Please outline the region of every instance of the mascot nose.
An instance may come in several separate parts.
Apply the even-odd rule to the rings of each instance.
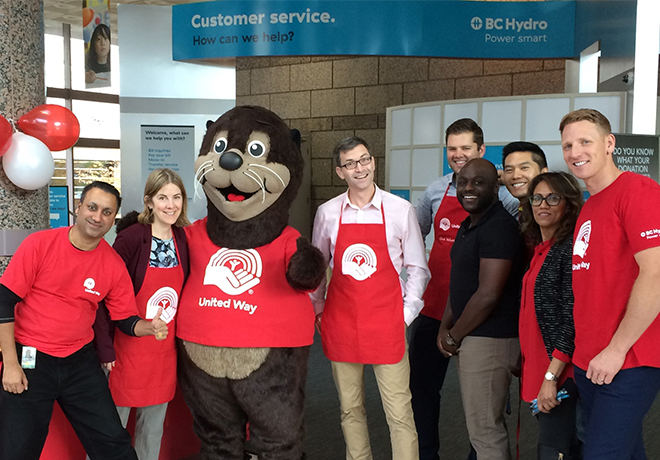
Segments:
[[[221,155],[219,162],[220,167],[226,170],[233,171],[238,169],[243,165],[243,161],[240,155],[234,152],[226,152]]]

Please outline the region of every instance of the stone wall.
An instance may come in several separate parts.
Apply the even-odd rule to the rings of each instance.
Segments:
[[[43,0],[0,0],[0,114],[6,118],[16,120],[29,111],[45,102],[43,12]],[[33,191],[22,190],[9,181],[0,164],[0,239],[5,231],[41,229],[49,227],[48,198],[48,187]],[[11,259],[2,252],[0,256],[0,276]]]
[[[352,57],[256,57],[236,59],[237,104],[254,104],[269,108],[286,120],[291,126],[311,135],[312,207],[314,212],[318,205],[344,191],[346,186],[335,174],[331,156],[333,147],[340,138],[355,135],[362,137],[370,144],[372,152],[377,158],[377,184],[383,186],[385,169],[384,159],[385,143],[386,108],[404,104],[456,99],[537,94],[564,93],[565,60],[487,60],[399,57],[358,56]]]

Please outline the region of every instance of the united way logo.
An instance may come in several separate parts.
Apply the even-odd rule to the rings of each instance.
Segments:
[[[100,293],[99,292],[94,290],[96,284],[94,279],[90,277],[90,278],[85,279],[83,283],[85,292],[96,295],[96,296],[100,297]]]
[[[446,231],[451,227],[451,223],[449,219],[445,217],[440,220],[439,227],[441,230]]]
[[[248,291],[259,283],[262,272],[262,261],[258,252],[254,249],[240,250],[222,248],[211,257],[205,271],[204,285],[215,285],[228,295],[238,295]]]
[[[372,248],[364,244],[359,243],[349,246],[344,252],[342,258],[342,274],[351,276],[358,281],[364,281],[377,271],[377,258],[375,253]]]
[[[592,229],[591,224],[591,220],[587,220],[589,221],[584,222],[580,228],[575,241],[573,251],[573,255],[576,255],[582,258],[584,258],[588,247]]]
[[[175,317],[178,307],[178,293],[172,288],[168,286],[161,288],[153,294],[147,303],[145,317],[149,320],[154,318],[158,312],[159,308],[162,308],[161,319],[167,323],[171,322]]]

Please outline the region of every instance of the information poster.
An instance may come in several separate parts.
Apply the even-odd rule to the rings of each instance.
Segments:
[[[51,228],[56,228],[65,227],[69,225],[68,186],[49,186],[49,204],[50,224]]]
[[[660,158],[658,153],[660,145],[660,136],[649,135],[615,134],[616,144],[613,154],[613,158],[615,163],[620,170],[634,172],[651,178],[657,182],[660,182],[659,171]]]
[[[150,172],[160,168],[168,168],[178,173],[186,184],[188,179],[194,177],[194,162],[196,154],[194,150],[194,126],[145,125],[141,125],[141,151],[143,183]]]

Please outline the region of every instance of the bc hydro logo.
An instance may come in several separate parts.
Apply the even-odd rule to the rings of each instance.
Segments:
[[[486,30],[503,30],[520,32],[524,30],[546,30],[548,26],[547,20],[535,20],[531,18],[524,20],[518,20],[515,18],[487,18],[483,19],[479,17],[473,17],[470,22],[471,27],[475,30],[480,30],[483,28]]]

